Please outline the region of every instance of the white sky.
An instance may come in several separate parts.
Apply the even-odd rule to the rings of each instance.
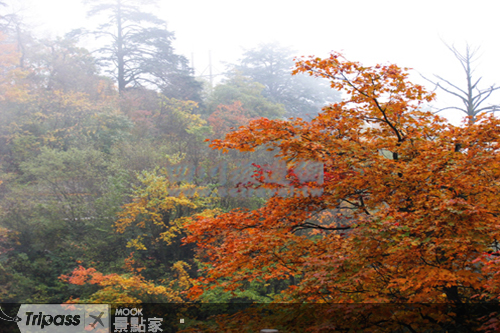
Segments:
[[[191,61],[193,53],[196,72],[208,74],[208,54],[211,49],[214,74],[225,70],[220,61],[235,62],[241,56],[243,48],[253,48],[263,42],[276,42],[297,50],[297,55],[312,55],[326,57],[331,50],[342,51],[347,59],[369,65],[377,63],[394,63],[402,67],[411,67],[428,77],[438,74],[461,86],[465,84],[463,72],[458,62],[442,43],[441,39],[463,51],[466,41],[473,46],[480,46],[480,58],[476,63],[476,75],[483,76],[481,88],[485,88],[496,82],[500,83],[500,73],[498,32],[500,28],[497,19],[500,6],[499,1],[431,0],[410,1],[394,0],[314,0],[310,1],[266,0],[239,1],[233,0],[179,0],[175,1],[159,0],[160,7],[153,12],[168,22],[168,29],[175,32],[176,39],[174,43],[177,53],[183,54]],[[36,32],[48,33],[52,36],[62,35],[72,29],[88,25],[85,15],[85,9],[80,0],[12,0],[18,7],[23,6],[28,9],[24,15],[27,23],[36,22]],[[460,105],[460,101],[438,93],[438,106]],[[452,112],[442,114],[458,124],[462,114]],[[415,73],[412,77],[414,81],[431,87]],[[500,103],[500,92],[490,98],[490,103]]]

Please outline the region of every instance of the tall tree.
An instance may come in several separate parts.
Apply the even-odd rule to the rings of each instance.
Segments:
[[[263,94],[273,102],[283,104],[287,112],[284,116],[299,116],[305,119],[310,119],[317,115],[321,108],[329,103],[339,100],[339,94],[330,89],[326,81],[316,80],[307,76],[292,76],[291,72],[294,63],[293,60],[294,51],[288,48],[275,44],[261,44],[257,48],[246,50],[239,64],[234,66],[234,68],[255,81],[264,85],[264,89]]]
[[[441,81],[433,81],[424,77],[427,80],[432,83],[438,88],[460,99],[463,104],[463,107],[451,106],[443,108],[437,111],[438,112],[451,109],[460,111],[464,113],[470,118],[470,122],[474,123],[480,113],[491,113],[500,110],[500,105],[496,104],[497,105],[482,106],[483,103],[490,97],[492,93],[500,88],[493,85],[488,88],[481,89],[477,86],[482,77],[477,78],[477,80],[473,77],[474,69],[471,67],[478,49],[472,49],[467,43],[465,51],[465,55],[461,53],[453,46],[446,45],[448,49],[452,52],[455,57],[459,62],[465,73],[466,88],[462,88],[455,84],[437,75],[434,76]]]
[[[363,332],[404,330],[415,333],[433,329],[463,332],[491,324],[488,311],[478,302],[498,302],[499,280],[499,261],[500,161],[500,121],[492,116],[480,115],[473,126],[457,127],[429,111],[420,110],[421,103],[434,99],[434,94],[408,81],[408,72],[394,65],[368,67],[346,60],[337,52],[325,59],[313,57],[298,61],[295,73],[303,72],[328,79],[332,87],[346,93],[347,99],[329,106],[311,122],[259,119],[219,140],[212,141],[212,147],[224,150],[236,149],[245,153],[265,144],[277,149],[289,168],[281,184],[261,178],[253,187],[275,189],[309,188],[308,192],[287,197],[276,195],[269,199],[264,207],[253,211],[237,210],[215,216],[198,218],[187,224],[190,234],[185,240],[201,247],[208,260],[204,276],[193,290],[194,295],[219,284],[229,291],[239,289],[245,281],[266,281],[276,279],[297,279],[276,301],[327,303],[308,318],[296,311],[292,327],[283,330],[299,330],[299,320],[310,320],[305,327],[319,331],[347,331],[356,327]],[[300,160],[323,163],[323,178],[302,180],[292,174]],[[338,308],[335,303],[389,303],[381,308],[363,306]],[[445,307],[422,306],[418,303],[446,303]],[[324,218],[324,212],[338,210],[337,216]],[[395,304],[413,303],[410,308],[397,308]],[[457,142],[467,149],[465,154],[455,148]],[[391,158],[381,153],[382,149],[392,152]],[[378,125],[367,129],[366,123]],[[221,279],[228,279],[222,286]]]
[[[89,32],[98,37],[103,37],[107,39],[107,44],[98,50],[101,62],[110,67],[109,71],[117,81],[119,92],[122,93],[127,87],[142,86],[151,86],[165,91],[168,97],[182,99],[199,100],[199,92],[201,85],[195,81],[187,60],[184,56],[175,54],[172,45],[174,35],[165,28],[166,22],[160,19],[153,14],[142,11],[140,6],[154,4],[158,1],[130,0],[87,0],[83,2],[91,7],[87,16],[101,16],[105,22],[94,31]],[[184,87],[183,91],[179,91],[174,88],[180,84]],[[72,33],[77,34],[78,30]]]

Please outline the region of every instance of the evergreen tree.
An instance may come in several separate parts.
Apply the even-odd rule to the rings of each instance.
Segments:
[[[318,114],[322,107],[332,102],[339,101],[339,94],[332,91],[326,83],[307,76],[292,76],[291,73],[294,63],[293,58],[294,51],[289,48],[274,44],[262,44],[255,48],[246,51],[243,57],[238,65],[234,65],[234,69],[249,77],[254,81],[258,82],[264,85],[263,95],[275,103],[279,103],[284,105],[286,110],[285,116],[289,117],[293,116],[310,119]]]
[[[91,7],[87,13],[89,17],[100,16],[104,22],[94,31],[85,32],[101,38],[107,38],[107,43],[97,51],[101,63],[108,67],[108,71],[116,80],[120,94],[127,88],[132,87],[145,86],[157,88],[169,97],[200,101],[199,93],[201,86],[192,75],[192,70],[188,65],[187,59],[183,56],[175,54],[172,45],[174,35],[165,28],[166,22],[152,14],[141,10],[143,5],[156,3],[156,1],[130,0],[87,0],[83,2]],[[72,33],[74,34],[82,33],[81,29]],[[178,86],[184,87],[179,91]]]

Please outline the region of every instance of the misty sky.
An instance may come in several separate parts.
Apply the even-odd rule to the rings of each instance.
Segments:
[[[496,82],[500,85],[500,75],[498,27],[498,3],[494,1],[472,1],[422,0],[417,2],[372,0],[354,1],[323,0],[305,1],[265,0],[242,1],[230,0],[181,0],[173,1],[159,0],[160,8],[153,9],[157,15],[168,22],[168,29],[175,32],[176,38],[174,45],[176,51],[191,60],[193,55],[196,72],[208,74],[208,51],[212,52],[213,72],[218,73],[225,69],[221,61],[234,62],[241,56],[242,50],[256,47],[259,43],[276,42],[296,50],[298,55],[313,55],[324,57],[332,50],[343,52],[347,59],[370,65],[377,63],[394,63],[402,67],[411,67],[425,75],[438,74],[461,86],[465,84],[463,72],[458,62],[446,48],[441,39],[463,51],[466,41],[473,46],[480,46],[480,57],[476,63],[476,76],[483,76],[481,87],[485,88]],[[11,0],[14,6],[26,8],[24,16],[26,22],[36,28],[36,32],[54,37],[76,28],[90,24],[85,17],[85,9],[80,0]],[[460,105],[460,101],[438,93],[438,106]],[[458,123],[463,114],[442,113]],[[500,91],[490,99],[490,103],[500,103]],[[415,73],[413,80],[432,88]]]

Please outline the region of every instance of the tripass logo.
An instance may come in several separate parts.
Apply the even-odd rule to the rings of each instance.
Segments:
[[[54,316],[40,312],[37,315],[32,312],[26,312],[27,317],[26,320],[26,326],[39,326],[43,330],[44,328],[53,324],[55,326],[78,326],[81,321],[81,315],[77,314],[78,315],[63,315],[59,314]]]
[[[22,304],[16,317],[12,318],[4,314],[1,318],[5,320],[16,321],[21,333],[30,333],[41,332],[54,333],[58,332],[65,333],[82,332],[109,333],[109,314],[110,306],[106,304]]]

